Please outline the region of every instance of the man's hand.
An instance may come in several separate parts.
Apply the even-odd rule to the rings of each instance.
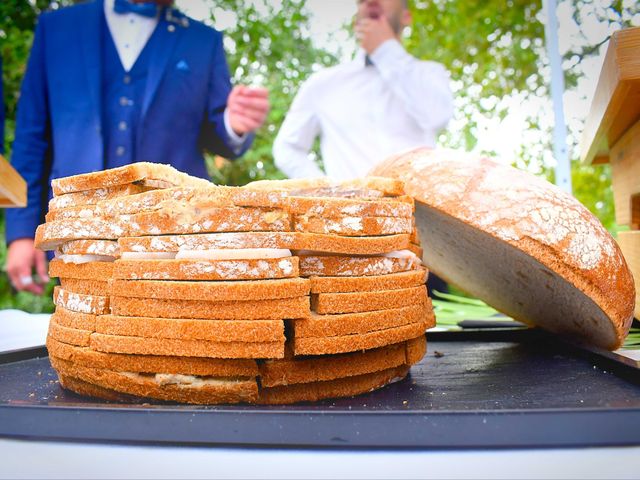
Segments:
[[[357,21],[355,25],[355,31],[356,37],[361,46],[370,56],[381,44],[390,39],[396,38],[395,34],[388,20],[383,14],[376,18],[362,18]]]
[[[228,97],[227,106],[229,123],[231,127],[236,134],[241,135],[251,132],[257,129],[264,123],[270,108],[267,89],[257,87],[235,86]]]
[[[14,240],[10,245],[7,254],[7,271],[11,282],[18,291],[25,290],[39,295],[43,293],[45,284],[50,280],[47,274],[47,265],[45,253],[34,248],[34,239],[25,238]],[[39,282],[33,282],[32,271],[34,267],[40,280]]]

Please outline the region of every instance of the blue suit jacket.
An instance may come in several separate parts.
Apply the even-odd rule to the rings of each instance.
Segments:
[[[102,66],[100,38],[103,1],[99,0],[43,14],[39,19],[18,105],[16,133],[11,162],[28,183],[28,204],[25,209],[7,210],[7,243],[19,238],[33,238],[36,227],[41,221],[51,179],[104,169],[103,142],[101,132],[101,90]],[[202,151],[206,148],[220,155],[232,158],[245,152],[253,138],[248,138],[240,151],[234,152],[223,122],[223,115],[231,85],[220,33],[171,9],[160,17],[158,47],[152,53],[146,84],[140,124],[136,141],[136,160],[171,164],[180,170],[203,178],[207,177]]]

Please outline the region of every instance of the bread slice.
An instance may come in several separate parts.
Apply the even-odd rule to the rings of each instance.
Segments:
[[[60,342],[49,336],[47,340],[47,348],[50,355],[77,364],[89,367],[125,372],[148,373],[155,373],[160,372],[186,375],[228,377],[256,377],[259,373],[256,361],[252,359],[223,359],[199,357],[166,356],[154,355],[136,355],[100,352],[86,347],[79,347]]]
[[[298,297],[308,295],[310,290],[310,283],[308,279],[294,278],[282,279],[247,281],[180,281],[114,280],[113,285],[113,295],[143,298],[220,301],[243,301],[248,299],[261,300]]]
[[[364,292],[328,293],[313,294],[311,297],[311,309],[320,314],[348,313],[381,310],[391,308],[398,308],[410,305],[425,305],[428,300],[426,286],[421,286],[392,290],[387,290]]]
[[[409,371],[409,366],[404,365],[384,370],[366,374],[326,381],[265,388],[260,390],[258,403],[275,405],[280,404],[289,404],[299,402],[314,402],[325,399],[353,396],[358,395],[376,390],[388,384],[404,379]]]
[[[306,255],[317,253],[335,254],[340,255],[374,255],[383,254],[394,251],[400,251],[409,248],[409,236],[405,234],[378,236],[340,236],[332,234],[322,234],[303,232],[297,232],[297,241],[291,248],[295,250],[307,252]]]
[[[634,287],[631,274],[620,250],[612,237],[595,217],[573,197],[540,178],[488,159],[446,150],[418,149],[387,161],[375,168],[375,173],[405,179],[409,193],[416,199],[416,215],[421,237],[428,248],[424,256],[426,265],[435,273],[517,320],[603,348],[615,349],[620,346],[630,327],[634,308]]]
[[[41,250],[53,250],[59,245],[68,241],[82,239],[105,239],[110,240],[117,239],[122,236],[126,236],[128,231],[127,223],[115,219],[91,218],[89,219],[65,219],[42,224],[37,227],[35,237],[35,247]]]
[[[383,330],[420,322],[428,321],[431,327],[435,325],[435,319],[430,304],[415,305],[368,312],[341,314],[320,315],[313,313],[307,318],[290,320],[294,338],[313,337],[329,337],[362,334],[374,331]]]
[[[383,346],[415,338],[423,334],[429,328],[433,327],[435,322],[431,321],[423,321],[380,330],[372,331],[366,333],[327,337],[301,337],[295,336],[293,340],[293,350],[295,355],[319,355],[332,354],[377,348]]]
[[[286,204],[287,195],[283,192],[272,192],[235,187],[211,186],[207,188],[180,187],[150,191],[125,198],[118,198],[100,203],[100,209],[104,215],[116,216],[121,215],[127,215],[160,210],[173,202],[214,205],[220,207],[244,207],[283,208]]]
[[[112,335],[93,333],[90,338],[90,347],[95,350],[103,352],[114,353],[151,355],[197,357],[223,358],[284,358],[284,342],[277,341],[267,342],[222,342],[199,340],[189,340]]]
[[[411,218],[414,210],[414,202],[412,197],[404,196],[391,198],[367,199],[312,197],[288,197],[287,202],[287,208],[292,214],[326,218],[345,217],[380,217]]]
[[[114,279],[145,280],[257,280],[287,278],[298,277],[298,257],[288,257],[273,259],[231,260],[116,260],[113,275]]]
[[[72,345],[89,347],[91,334],[94,333],[90,330],[86,330],[68,327],[59,324],[56,317],[52,316],[49,324],[48,335],[54,339],[60,342]]]
[[[88,314],[72,311],[60,306],[57,306],[51,318],[55,320],[56,324],[60,326],[81,330],[86,330],[92,332],[96,331],[96,320],[97,316],[93,314]]]
[[[91,219],[100,216],[98,205],[81,205],[54,210],[50,210],[45,217],[45,221],[49,222],[66,219]]]
[[[258,248],[289,249],[318,252],[325,252],[348,255],[373,255],[402,250],[410,248],[409,234],[365,237],[343,237],[331,235],[297,232],[225,232],[190,235],[180,235],[127,237],[118,239],[122,252],[175,252],[187,250],[239,249]]]
[[[133,317],[110,315],[97,316],[95,331],[102,334],[154,338],[160,338],[190,340],[202,340],[218,342],[285,342],[283,320],[203,320]]]
[[[87,295],[69,292],[59,286],[54,287],[53,299],[56,306],[64,307],[65,309],[81,313],[99,315],[109,313],[109,297],[93,295]]]
[[[215,302],[192,300],[160,299],[146,299],[123,297],[111,297],[111,311],[114,315],[146,317],[228,320],[276,320],[307,317],[310,315],[309,300],[308,296],[280,299]]]
[[[423,268],[402,272],[383,275],[347,277],[317,276],[310,277],[311,287],[311,293],[317,293],[354,292],[362,292],[401,289],[424,285],[426,281],[428,272]]]
[[[299,255],[299,262],[300,276],[306,277],[317,276],[341,276],[356,277],[363,276],[382,275],[407,271],[418,268],[419,264],[414,257],[403,257],[367,256],[357,257],[334,255]]]
[[[146,399],[120,393],[113,390],[106,389],[82,380],[57,372],[60,386],[65,389],[84,397],[90,397],[120,403],[143,403]]]
[[[116,258],[120,255],[117,241],[107,240],[93,240],[74,240],[64,243],[59,246],[58,253],[65,255],[92,255],[107,256]]]
[[[425,334],[413,339],[406,342],[406,364],[411,365],[416,364],[422,360],[426,353],[427,349],[427,343]]]
[[[284,232],[224,232],[222,233],[210,233],[177,235],[155,236],[127,237],[118,239],[120,247],[123,252],[163,252],[196,251],[220,249],[251,249],[256,248],[291,249],[296,245],[298,233]]]
[[[255,379],[241,377],[233,378],[203,377],[188,377],[177,375],[155,374],[155,375],[130,372],[119,372],[82,366],[56,357],[50,357],[52,366],[65,377],[77,378],[83,381],[102,388],[140,397],[197,404],[210,404],[248,402],[255,401],[258,388]],[[95,389],[94,393],[101,393]]]
[[[211,184],[208,181],[190,176],[177,170],[169,165],[145,162],[140,162],[120,167],[101,171],[54,179],[51,183],[53,194],[57,196],[74,192],[107,188],[140,182],[149,185],[157,185],[166,188],[170,186],[178,186],[182,185],[198,187],[205,187]]]
[[[415,339],[408,341],[362,352],[356,352],[327,356],[302,357],[296,359],[268,360],[259,364],[261,387],[271,387],[331,380],[371,373],[404,365],[410,365],[416,363],[423,357],[418,355],[420,351],[426,352],[426,341],[424,335]]]
[[[49,276],[53,278],[80,279],[88,280],[107,281],[112,277],[114,266],[114,262],[89,262],[81,264],[66,263],[59,259],[54,259],[49,262]]]
[[[61,278],[60,281],[60,286],[65,290],[72,293],[87,295],[91,295],[107,297],[111,294],[112,287],[110,281],[89,280],[83,279]]]
[[[405,196],[404,183],[395,179],[382,177],[368,176],[367,177],[344,181],[337,181],[326,177],[309,179],[265,180],[251,182],[245,188],[254,190],[285,191],[291,196],[336,197],[351,198],[355,197],[366,198],[375,198],[383,196]]]
[[[153,189],[153,187],[137,184],[127,184],[111,187],[88,190],[65,194],[53,197],[49,202],[48,209],[50,211],[96,204],[100,202],[109,200],[115,198],[138,194]]]
[[[282,210],[270,210],[246,207],[224,207],[182,204],[175,202],[167,205],[161,210],[120,217],[125,220],[128,226],[129,236],[159,235],[168,234],[187,234],[217,232],[283,231],[290,231],[291,218],[289,214]]]
[[[332,234],[346,236],[374,236],[398,234],[411,234],[411,219],[399,217],[359,217],[353,216],[333,217],[329,218],[300,215],[296,215],[293,219],[293,227],[295,231],[323,234]]]

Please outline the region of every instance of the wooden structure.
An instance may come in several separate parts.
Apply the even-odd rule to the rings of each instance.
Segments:
[[[630,230],[618,233],[618,241],[633,273],[636,286],[636,318],[640,318],[640,27],[618,31],[611,38],[581,143],[582,162],[590,164],[611,162],[612,178],[617,224],[628,226]]]
[[[21,177],[5,158],[0,155],[0,207],[25,207],[27,203],[27,188],[25,180]]]

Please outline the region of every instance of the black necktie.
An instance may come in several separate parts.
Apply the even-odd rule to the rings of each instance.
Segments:
[[[369,56],[370,55],[366,55],[365,58],[365,67],[372,66],[374,65]]]

